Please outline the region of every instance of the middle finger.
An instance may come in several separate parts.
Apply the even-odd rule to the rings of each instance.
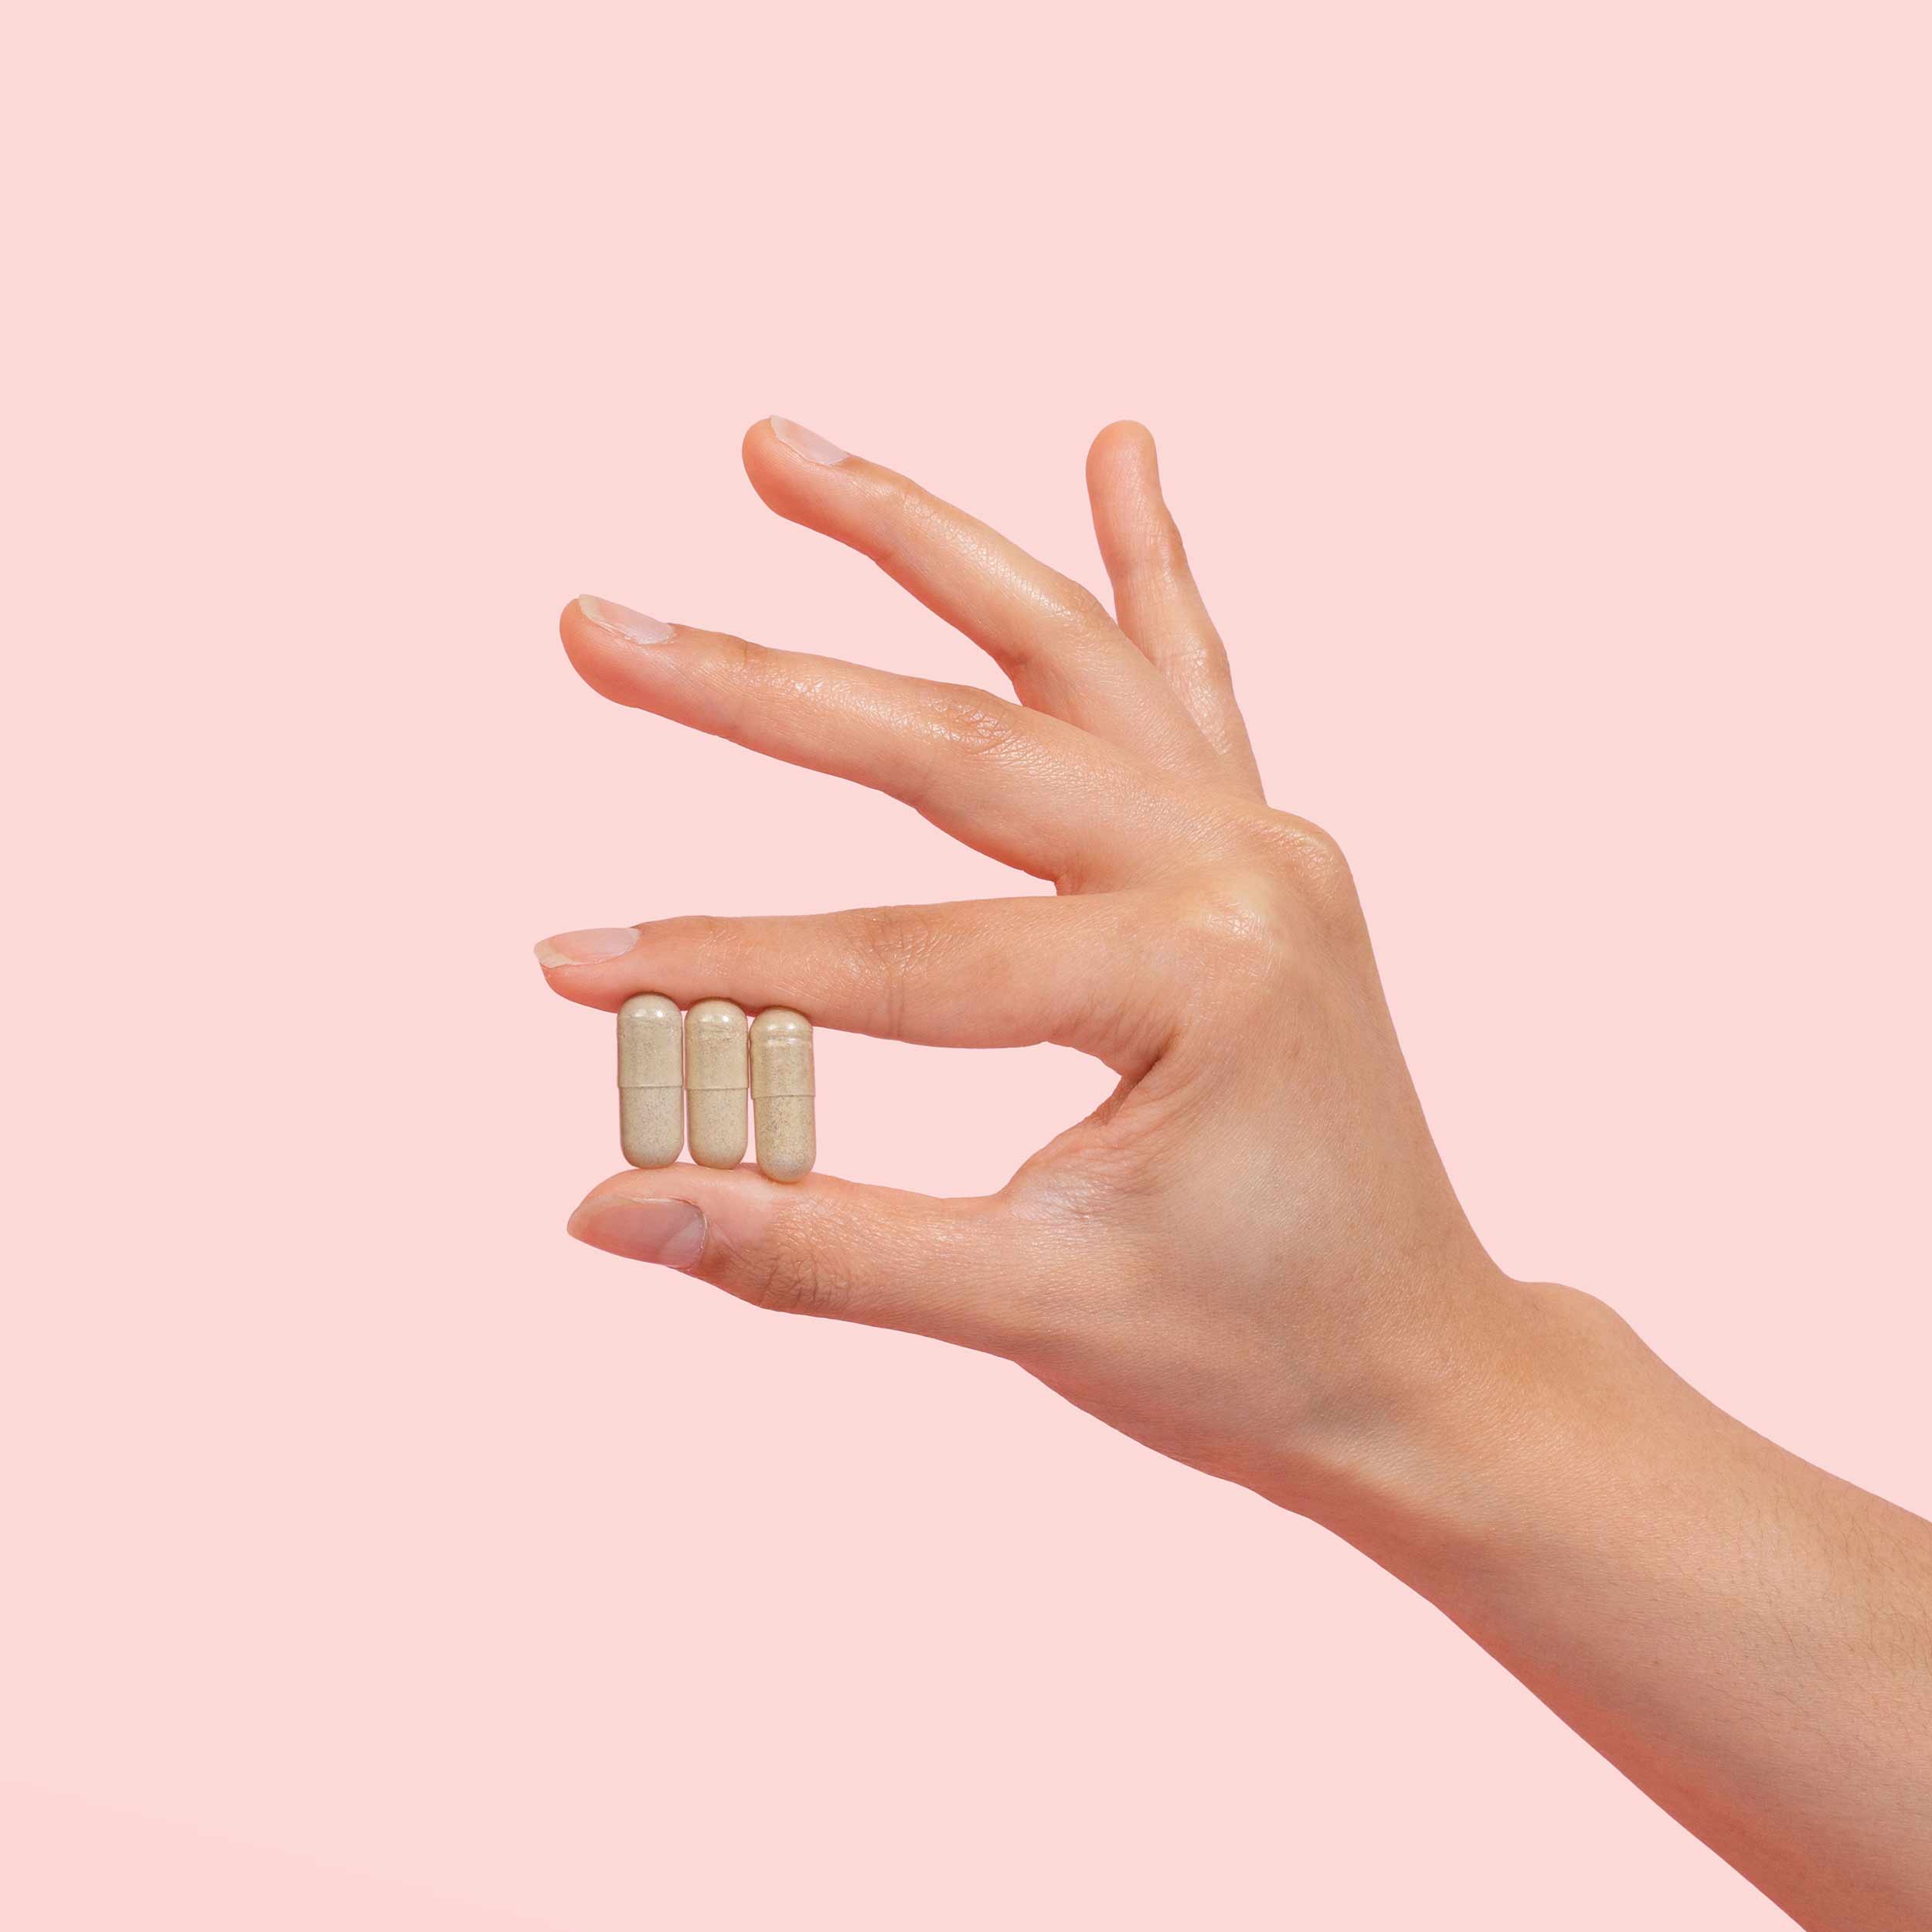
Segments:
[[[840,451],[778,417],[748,431],[743,452],[749,477],[764,501],[780,515],[844,543],[870,558],[921,602],[985,650],[1006,673],[1023,704],[1079,726],[1166,770],[1200,767],[1211,750],[1168,685],[1087,589],[1030,555],[995,530],[895,471]]]

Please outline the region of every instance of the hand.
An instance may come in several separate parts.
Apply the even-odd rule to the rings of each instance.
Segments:
[[[931,1045],[1067,1044],[1097,1056],[1120,1076],[1109,1101],[1034,1155],[992,1199],[939,1201],[815,1176],[797,1187],[693,1167],[627,1173],[598,1187],[576,1213],[572,1231],[613,1252],[682,1267],[761,1305],[912,1329],[1007,1355],[1086,1409],[1159,1450],[1315,1516],[1428,1597],[1683,1823],[1818,1932],[1900,1932],[1932,1922],[1932,1526],[1781,1451],[1696,1395],[1591,1297],[1502,1276],[1468,1228],[1432,1146],[1389,1022],[1348,869],[1327,835],[1264,801],[1222,652],[1160,496],[1151,440],[1129,423],[1103,431],[1089,457],[1088,488],[1117,612],[900,478],[776,422],[746,438],[751,480],[773,509],[862,550],[995,657],[1021,701],[771,650],[585,600],[563,617],[573,662],[606,696],[893,794],[968,844],[1054,883],[1059,896],[773,920],[680,920],[560,937],[538,950],[556,991],[609,1009],[638,991],[798,1007],[821,1024]]]
[[[1476,1372],[1525,1291],[1499,1275],[1467,1226],[1433,1146],[1390,1023],[1347,865],[1325,832],[1266,803],[1219,640],[1161,495],[1151,438],[1131,423],[1102,431],[1089,455],[1087,485],[1117,611],[912,482],[788,425],[759,424],[743,444],[752,484],[774,511],[862,551],[993,657],[1020,702],[658,622],[586,598],[564,613],[562,634],[575,667],[604,696],[890,794],[974,848],[1054,884],[1058,895],[772,919],[678,918],[556,938],[538,949],[552,986],[569,998],[611,1010],[639,991],[799,1008],[821,1025],[927,1045],[998,1047],[1052,1041],[1094,1054],[1120,1076],[1107,1104],[1041,1149],[991,1199],[936,1200],[815,1175],[797,1187],[693,1167],[624,1173],[590,1194],[571,1231],[612,1252],[681,1267],[760,1305],[910,1329],[1009,1356],[1083,1407],[1165,1453],[1301,1507],[1362,1475],[1374,1451],[1455,1375]]]

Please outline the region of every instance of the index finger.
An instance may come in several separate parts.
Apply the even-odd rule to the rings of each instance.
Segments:
[[[1161,1003],[1147,996],[1164,930],[1157,911],[1141,894],[1098,894],[1080,897],[1037,896],[774,917],[680,917],[640,925],[559,935],[539,944],[536,954],[552,988],[570,1000],[612,1012],[638,992],[659,992],[682,1006],[706,997],[724,995],[753,1010],[780,1005],[803,1012],[818,1026],[915,1043],[961,1047],[1010,1047],[1053,1042],[1095,1055],[1120,1073],[1144,1070],[1161,1048]],[[1123,998],[1122,977],[1131,976],[1135,997]]]

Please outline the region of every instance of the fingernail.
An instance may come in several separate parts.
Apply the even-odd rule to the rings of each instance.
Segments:
[[[590,621],[633,644],[649,645],[662,644],[674,638],[675,628],[651,617],[609,601],[585,595],[577,599],[579,607]]]
[[[585,1243],[624,1257],[682,1269],[695,1265],[703,1251],[707,1223],[702,1211],[691,1203],[672,1199],[635,1199],[619,1193],[589,1196],[571,1216],[567,1232]]]
[[[775,436],[788,447],[806,460],[821,465],[834,465],[845,460],[850,453],[801,425],[777,415],[769,418],[770,426]]]
[[[553,936],[538,944],[535,950],[539,963],[546,968],[600,963],[620,956],[634,947],[640,935],[634,927],[616,928],[585,929]]]

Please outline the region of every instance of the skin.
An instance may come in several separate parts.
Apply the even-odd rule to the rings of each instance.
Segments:
[[[1108,1102],[1034,1155],[995,1196],[942,1201],[813,1175],[794,1186],[683,1165],[607,1180],[577,1210],[571,1232],[618,1255],[675,1266],[762,1307],[906,1329],[1008,1357],[1086,1410],[1159,1451],[1325,1524],[1435,1603],[1594,1747],[1802,1924],[1825,1932],[1903,1932],[1932,1924],[1932,1526],[1777,1449],[1689,1389],[1599,1301],[1502,1274],[1466,1222],[1431,1140],[1390,1021],[1347,864],[1328,833],[1267,804],[1218,638],[1162,495],[1151,437],[1132,423],[1104,430],[1089,454],[1087,481],[1115,609],[901,476],[854,456],[813,459],[761,423],[743,444],[751,483],[776,512],[860,550],[989,653],[1018,700],[766,648],[686,625],[639,644],[586,599],[561,624],[571,662],[606,697],[893,794],[953,836],[1056,887],[1011,900],[768,919],[680,918],[557,938],[538,949],[550,985],[569,999],[611,1011],[638,992],[798,1008],[821,1025],[923,1044],[994,1047],[1050,1041],[1093,1053],[1119,1077]]]

